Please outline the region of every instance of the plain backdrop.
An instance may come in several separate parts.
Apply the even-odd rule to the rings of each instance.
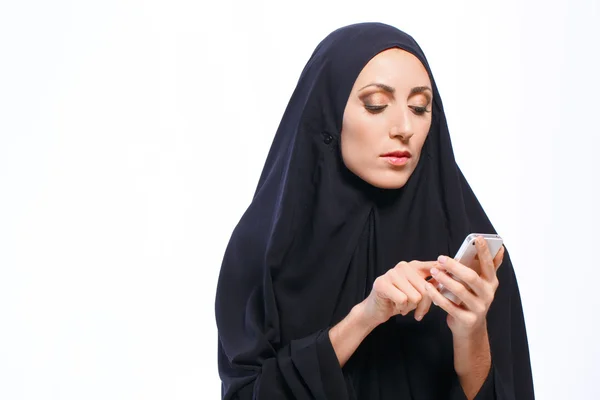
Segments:
[[[272,139],[300,73],[317,43],[335,28],[355,22],[382,21],[406,31],[418,41],[429,60],[445,106],[457,161],[510,251],[520,285],[528,330],[536,390],[538,399],[600,399],[598,356],[598,247],[599,131],[600,7],[598,1],[343,1],[242,1],[232,2],[111,0],[95,1],[1,1],[0,6],[0,399],[219,399],[214,312],[215,287],[223,252],[233,228],[250,201]]]

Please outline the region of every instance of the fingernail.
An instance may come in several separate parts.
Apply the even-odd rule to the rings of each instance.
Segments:
[[[417,315],[419,316],[415,316],[415,318],[417,321],[421,321],[423,317],[422,315]]]
[[[435,277],[440,271],[436,268],[432,268],[430,271],[432,275],[433,276]]]
[[[447,262],[447,257],[442,255],[438,257],[438,261],[442,264],[445,264],[446,260]]]
[[[436,306],[440,306],[434,301],[431,302]]]

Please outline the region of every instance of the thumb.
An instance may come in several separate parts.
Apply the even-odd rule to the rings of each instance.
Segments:
[[[501,248],[494,259],[493,261],[496,271],[500,267],[503,261],[505,250],[505,249],[503,245]]]

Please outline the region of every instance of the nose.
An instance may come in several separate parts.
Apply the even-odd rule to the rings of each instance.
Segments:
[[[390,138],[394,138],[399,137],[403,141],[408,141],[414,134],[413,128],[410,115],[409,116],[410,111],[407,110],[402,113],[397,120],[395,120],[389,132]]]

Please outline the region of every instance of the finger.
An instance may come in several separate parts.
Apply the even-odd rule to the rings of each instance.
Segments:
[[[434,304],[441,308],[449,314],[456,318],[461,319],[469,312],[457,306],[440,293],[434,286],[429,283],[426,286],[428,296],[429,296]]]
[[[432,273],[436,280],[444,286],[448,290],[458,297],[464,304],[467,308],[474,311],[479,312],[481,307],[481,301],[464,285],[451,277],[443,271],[433,269]]]
[[[439,283],[438,283],[436,279],[432,277],[431,279],[426,282],[432,283],[431,284],[435,287],[437,287]],[[427,288],[424,285],[425,289]]]
[[[431,303],[431,299],[427,295],[425,286],[427,282],[416,269],[410,269],[407,274],[407,277],[409,281],[413,286],[422,296],[421,300],[418,303],[414,313],[414,316],[417,321],[421,321],[428,312],[430,308]],[[434,284],[438,283],[432,278],[429,282],[435,282]],[[432,274],[428,273],[426,274],[429,276]],[[438,265],[437,261],[434,265]]]
[[[423,278],[427,278],[430,274],[429,272],[431,268],[436,266],[437,262],[438,261],[415,261],[417,260],[410,262],[414,264],[415,268],[418,272],[419,275]]]
[[[414,264],[417,268],[424,269],[429,268],[437,262],[436,260],[426,261],[424,261],[414,260],[410,262],[410,264]]]
[[[416,309],[414,314],[415,318],[417,321],[421,321],[425,315],[429,312],[432,301],[430,297],[426,294],[419,303]]]
[[[485,288],[482,279],[477,272],[455,260],[448,257],[440,256],[440,269],[444,270],[461,281],[478,296],[481,296],[485,294]]]
[[[482,278],[490,282],[495,278],[496,274],[493,259],[490,252],[486,242],[482,237],[478,237],[475,241],[478,254],[478,258],[480,263],[481,273]]]
[[[378,284],[377,290],[380,296],[389,300],[394,304],[394,313],[396,314],[401,312],[405,309],[408,302],[407,296],[395,286],[392,283],[389,279],[382,279]]]
[[[431,268],[439,267],[439,263],[435,262],[430,269],[428,273],[424,274],[417,270],[413,268],[405,270],[405,274],[406,278],[417,291],[423,296],[426,294],[425,283],[427,282],[426,278],[431,278]],[[427,275],[424,277],[421,275]]]
[[[494,261],[494,265],[496,272],[500,265],[502,264],[505,252],[505,250],[504,246],[502,246],[495,257],[493,263]]]
[[[402,276],[398,270],[392,269],[390,272],[390,278],[393,284],[407,296],[410,308],[410,309],[414,309],[421,300],[423,295],[413,286],[408,277],[411,274],[410,271],[406,271],[406,277]]]

